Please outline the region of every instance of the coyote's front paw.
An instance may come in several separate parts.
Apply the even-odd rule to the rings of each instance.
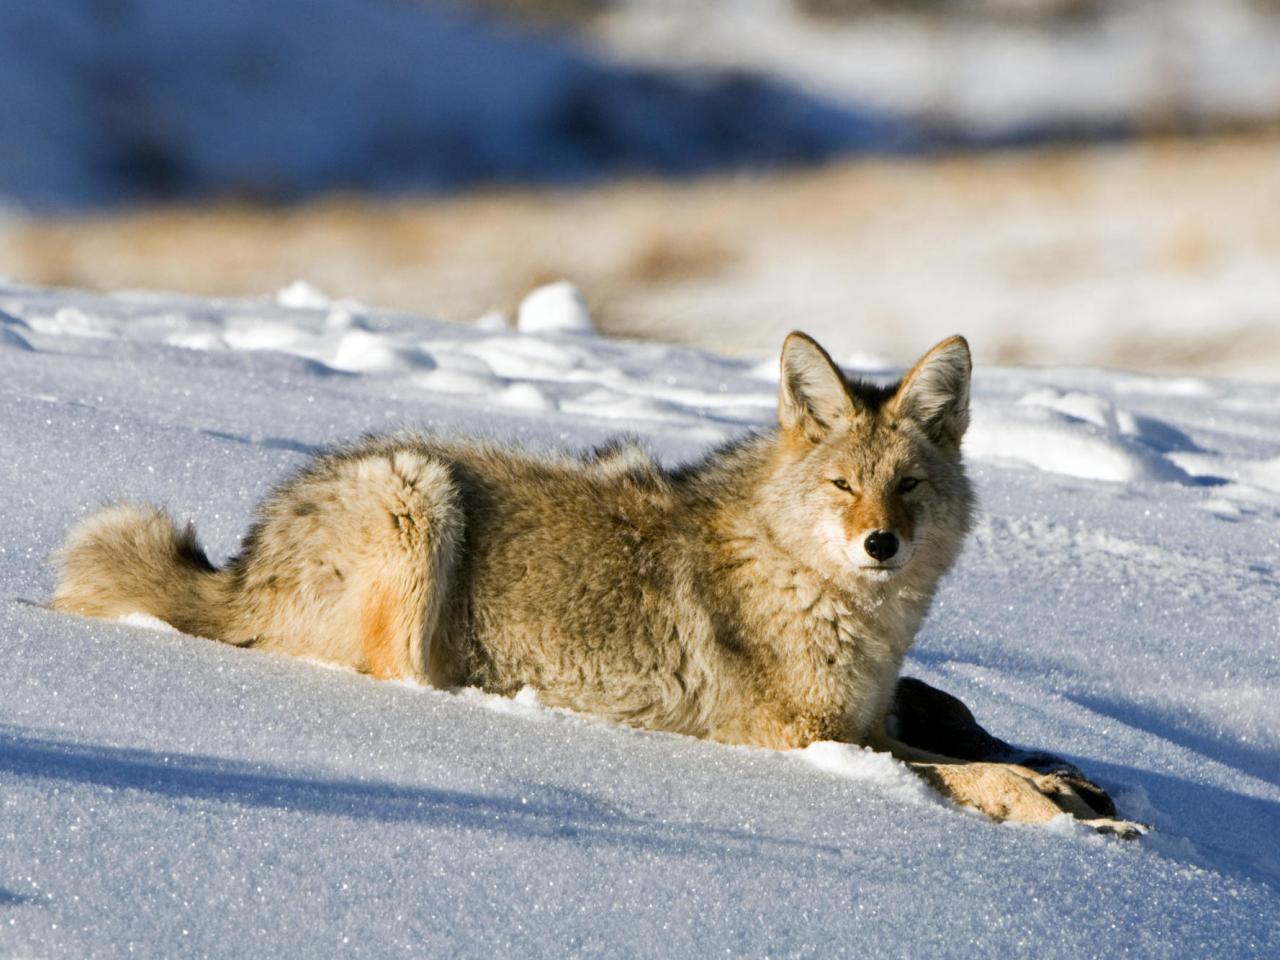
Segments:
[[[1097,811],[1075,790],[1070,777],[1055,773],[1043,774],[1019,765],[979,762],[967,763],[912,763],[912,767],[946,796],[959,804],[975,808],[994,820],[1033,823],[1045,822],[1065,812],[1097,830],[1126,838],[1133,838],[1146,831],[1139,825],[1125,821],[1097,817]]]
[[[1089,820],[1081,820],[1085,825],[1090,827],[1102,834],[1112,835],[1125,840],[1134,840],[1146,834],[1152,829],[1150,825],[1133,821],[1105,818],[1097,818]]]

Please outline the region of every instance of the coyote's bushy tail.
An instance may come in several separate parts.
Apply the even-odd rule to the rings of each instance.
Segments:
[[[156,507],[116,504],[100,510],[76,525],[55,557],[61,571],[51,604],[55,609],[95,617],[116,618],[132,613],[145,613],[168,623],[184,633],[225,640],[231,590],[230,576],[212,565],[198,544],[191,524],[180,529],[169,515]]]

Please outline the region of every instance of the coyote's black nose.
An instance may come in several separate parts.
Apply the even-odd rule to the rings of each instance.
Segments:
[[[867,536],[864,542],[865,551],[875,560],[881,562],[888,560],[896,554],[899,545],[897,536],[889,531],[876,530]]]

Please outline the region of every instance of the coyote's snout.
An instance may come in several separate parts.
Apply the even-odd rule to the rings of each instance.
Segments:
[[[157,509],[116,505],[84,521],[67,538],[54,607],[105,618],[143,611],[189,632],[234,644],[325,659],[381,677],[405,677],[441,686],[468,684],[507,694],[532,685],[544,701],[641,727],[784,749],[828,738],[890,749],[951,796],[1001,818],[1044,820],[1064,810],[1102,824],[1069,783],[1009,764],[966,764],[892,740],[887,724],[900,665],[970,524],[972,496],[959,451],[969,418],[970,354],[960,336],[938,343],[898,383],[886,386],[848,380],[815,341],[795,332],[782,347],[777,430],[739,440],[682,469],[663,469],[635,444],[617,442],[584,456],[536,457],[513,449],[409,435],[374,438],[319,456],[265,500],[238,556],[223,570],[210,564],[193,537]]]

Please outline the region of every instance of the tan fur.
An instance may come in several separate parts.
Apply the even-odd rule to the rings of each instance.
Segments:
[[[397,677],[400,671],[395,653],[396,647],[396,634],[394,622],[397,610],[406,607],[405,601],[397,595],[393,588],[384,583],[375,583],[365,597],[361,613],[360,633],[363,652],[363,667],[366,672],[383,679]]]
[[[970,524],[972,497],[958,449],[968,418],[969,352],[960,337],[940,343],[893,388],[847,381],[816,342],[793,333],[782,352],[778,431],[735,443],[682,470],[663,470],[635,444],[613,444],[585,457],[535,457],[513,450],[414,436],[376,437],[318,458],[266,499],[238,557],[220,571],[160,511],[114,506],[76,527],[61,554],[62,575],[52,604],[59,609],[108,618],[139,610],[215,640],[329,660],[380,677],[405,677],[442,686],[470,684],[507,695],[531,685],[546,702],[646,728],[786,750],[825,738],[886,746],[951,797],[1002,818],[1038,821],[1061,810],[1084,816],[1060,785],[1023,769],[923,755],[889,739],[884,729],[900,665]],[[894,555],[876,559],[866,543],[870,533],[894,538]]]

